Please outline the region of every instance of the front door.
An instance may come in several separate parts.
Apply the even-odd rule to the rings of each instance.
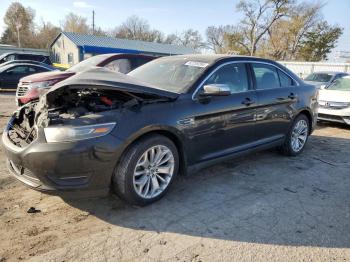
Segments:
[[[190,139],[191,146],[189,150],[194,162],[199,162],[212,159],[230,154],[243,149],[250,143],[254,142],[254,137],[256,97],[256,92],[253,90],[247,73],[248,65],[244,63],[235,63],[237,62],[223,65],[213,72],[200,88],[189,108],[191,116],[188,121],[192,121],[191,128],[186,130],[187,134]],[[227,96],[217,97],[213,96],[209,98],[200,99],[200,93],[204,85],[214,85],[217,84],[223,84],[231,88],[231,95]]]

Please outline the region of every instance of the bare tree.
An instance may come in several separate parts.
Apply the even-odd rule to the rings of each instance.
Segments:
[[[222,26],[214,27],[216,26],[211,26],[206,29],[207,47],[212,50],[216,53],[224,53],[228,51],[227,48],[228,42],[227,44],[228,36],[229,34],[233,34],[234,32],[234,27],[231,25],[225,25],[227,26]]]
[[[237,10],[243,13],[244,17],[242,21],[241,20],[241,25],[236,33],[242,34],[242,41],[238,43],[251,55],[255,55],[259,44],[268,31],[277,21],[283,17],[288,14],[289,7],[293,2],[293,0],[241,0],[237,6]]]
[[[89,34],[91,30],[90,29],[89,25],[87,23],[87,19],[84,17],[77,15],[73,13],[70,13],[66,15],[64,20],[61,22],[63,30],[69,32],[77,33],[82,34]]]
[[[31,45],[29,44],[26,38],[30,38],[34,31],[34,25],[33,21],[35,16],[34,10],[30,8],[25,8],[21,3],[17,2],[13,2],[9,7],[6,12],[4,19],[4,21],[7,26],[7,31],[2,38],[2,41],[6,43],[11,44],[17,43],[18,47]]]
[[[134,15],[130,17],[118,27],[115,29],[114,36],[118,38],[122,38],[134,40],[139,40],[153,42],[163,42],[164,38],[163,33],[157,30],[151,29],[151,28],[147,20],[146,20]]]
[[[54,39],[61,31],[60,27],[55,26],[49,22],[46,22],[42,20],[37,32],[35,35],[35,39],[33,39],[33,43],[34,41],[35,43],[36,48],[41,48],[46,49],[50,47],[50,45]]]

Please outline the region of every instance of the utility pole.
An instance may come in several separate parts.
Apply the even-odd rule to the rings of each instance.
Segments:
[[[95,12],[93,9],[92,14],[92,33],[94,36],[95,30]]]

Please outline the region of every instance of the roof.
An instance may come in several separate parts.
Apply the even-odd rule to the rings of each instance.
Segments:
[[[100,48],[119,50],[132,51],[138,51],[146,53],[151,53],[172,55],[185,54],[192,54],[197,52],[193,48],[182,46],[142,41],[136,40],[132,40],[116,38],[105,36],[86,35],[67,32],[62,32],[56,38],[51,45],[51,47],[62,34],[71,40],[76,45],[85,49]]]

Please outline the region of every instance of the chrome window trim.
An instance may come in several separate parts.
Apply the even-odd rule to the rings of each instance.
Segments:
[[[256,61],[251,61],[243,60],[241,61],[230,61],[222,64],[217,67],[201,82],[195,90],[192,95],[192,99],[193,101],[197,100],[195,97],[199,90],[208,79],[217,71],[224,66],[231,64],[243,63],[247,64],[245,63],[254,64],[252,63],[264,64],[275,67],[276,68],[279,70],[280,70],[292,79],[296,84],[296,86],[300,86],[299,82],[287,72],[281,68],[273,64],[268,62]],[[275,88],[270,88],[273,89],[277,89]],[[249,91],[253,91],[251,90],[246,90]],[[265,89],[263,90],[268,90],[266,89]],[[247,92],[245,91],[244,91],[242,92]]]

